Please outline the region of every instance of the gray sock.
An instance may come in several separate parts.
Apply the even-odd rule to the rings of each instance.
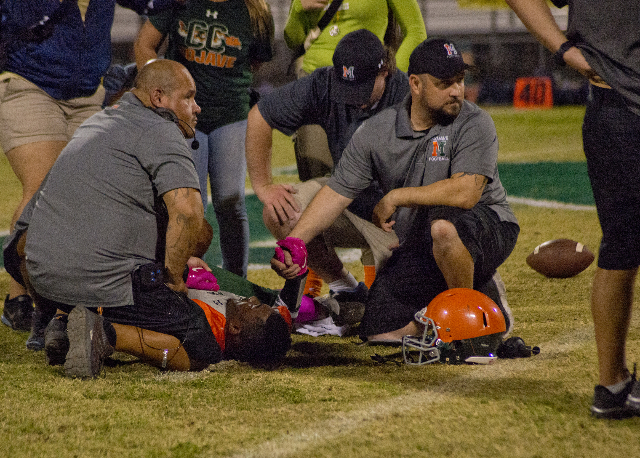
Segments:
[[[616,394],[622,392],[627,385],[632,379],[632,378],[633,377],[629,376],[627,378],[615,384],[607,386],[606,387],[611,393]]]

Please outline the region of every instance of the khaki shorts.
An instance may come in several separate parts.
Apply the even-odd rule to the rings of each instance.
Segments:
[[[6,77],[6,73],[0,81],[0,146],[5,153],[16,147],[26,144],[44,141],[61,141],[68,142],[79,125],[92,115],[100,111],[105,94],[104,89],[101,85],[92,96],[66,100],[57,100],[51,97],[36,85],[17,75]]]
[[[334,164],[329,147],[326,132],[320,125],[314,124],[308,124],[300,127],[292,138],[294,142],[294,149],[299,177],[301,181],[306,181],[311,179],[325,176],[330,174]],[[300,68],[297,74],[299,79],[310,75]]]
[[[323,234],[327,245],[331,247],[350,248],[358,248],[363,250],[363,259],[369,251],[377,272],[391,255],[391,247],[398,246],[398,239],[395,232],[386,232],[376,226],[371,222],[365,220],[355,215],[346,209]],[[298,192],[294,195],[303,210],[307,207],[321,188],[326,184],[328,177],[322,177],[293,185]]]
[[[297,130],[293,137],[297,168],[300,180],[304,181],[324,176],[330,174],[333,167],[333,162],[328,143],[327,136],[323,128],[319,125],[304,125]]]

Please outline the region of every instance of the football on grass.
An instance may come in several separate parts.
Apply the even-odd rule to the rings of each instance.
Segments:
[[[574,276],[586,269],[594,261],[594,255],[586,246],[579,242],[568,239],[556,239],[539,244],[526,259],[526,263],[534,270],[550,278],[566,278]]]

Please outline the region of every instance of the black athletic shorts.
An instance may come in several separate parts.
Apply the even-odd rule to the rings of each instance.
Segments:
[[[583,125],[583,142],[592,189],[603,234],[599,250],[598,267],[609,270],[626,270],[640,266],[640,178],[640,115],[634,113],[627,107],[623,98],[613,90],[592,86]]]
[[[453,223],[462,241],[474,260],[474,289],[483,290],[497,269],[507,258],[515,246],[519,232],[519,226],[513,223],[500,221],[498,215],[488,207],[478,205],[469,211],[453,207],[434,207],[425,209],[417,217],[411,232],[412,236],[396,250],[378,274],[370,290],[364,316],[359,329],[360,336],[364,337],[393,331],[403,327],[412,321],[415,313],[429,304],[434,297],[448,289],[446,282],[433,257],[430,233],[431,221],[438,219],[444,219]]]
[[[25,230],[16,230],[8,236],[5,240],[3,248],[3,255],[4,267],[11,277],[22,286],[26,286],[20,270],[21,259],[17,251],[17,245]]]

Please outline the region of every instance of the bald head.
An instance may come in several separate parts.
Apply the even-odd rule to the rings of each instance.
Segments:
[[[163,108],[172,111],[180,122],[179,126],[186,138],[192,138],[200,109],[194,99],[196,91],[195,83],[189,71],[182,64],[171,60],[161,59],[150,61],[140,70],[135,80],[135,85],[131,92],[146,106],[154,109]]]
[[[193,80],[187,69],[181,64],[175,61],[163,59],[149,61],[138,73],[132,91],[146,106],[150,95],[154,91],[159,89],[163,92],[168,95],[172,94],[175,90],[186,85],[192,84]]]

